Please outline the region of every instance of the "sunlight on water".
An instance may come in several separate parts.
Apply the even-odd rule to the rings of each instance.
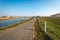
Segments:
[[[10,25],[15,24],[22,21],[29,19],[30,18],[17,18],[19,19],[10,20],[6,20],[2,21],[4,20],[0,21],[0,27],[2,27]]]

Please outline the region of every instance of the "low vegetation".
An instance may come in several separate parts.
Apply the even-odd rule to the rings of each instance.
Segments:
[[[13,18],[0,18],[0,22],[2,20],[11,20]]]
[[[54,18],[56,17],[38,17],[37,22],[37,30],[36,28],[37,32],[36,30],[37,34],[36,40],[60,40],[60,18],[58,17]],[[46,25],[47,29],[46,28],[47,32],[45,32],[44,27],[44,23],[46,20],[47,27]],[[40,23],[39,24],[39,22],[40,22]]]

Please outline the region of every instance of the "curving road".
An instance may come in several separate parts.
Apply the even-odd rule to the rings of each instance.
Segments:
[[[32,31],[33,28],[32,27],[34,24],[36,20],[36,18],[33,18],[33,19],[23,24],[16,26],[18,27],[11,28],[4,30],[0,31],[0,40],[33,40],[33,29]]]

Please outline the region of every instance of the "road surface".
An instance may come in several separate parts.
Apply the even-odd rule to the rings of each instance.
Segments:
[[[0,31],[0,40],[33,40],[33,36],[32,25],[33,27],[35,20],[36,22],[36,18],[33,19],[27,22],[17,26],[18,27],[11,28],[4,30]]]

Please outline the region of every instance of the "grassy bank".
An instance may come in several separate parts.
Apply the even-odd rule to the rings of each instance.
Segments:
[[[15,24],[10,25],[5,27],[0,27],[0,30],[4,30],[10,28],[15,27],[19,25],[29,21],[33,19],[33,17],[29,19],[24,21],[19,22]]]
[[[60,18],[56,18],[48,17],[40,17],[39,20],[40,18],[40,23],[37,25],[39,25],[37,30],[38,30],[37,34],[38,32],[38,38],[39,36],[38,40],[60,40],[60,27],[59,23],[60,25],[59,21],[60,23]],[[47,26],[46,25],[47,29],[47,32],[44,32],[44,24],[45,20],[47,23],[46,22]]]
[[[48,36],[44,30],[44,28],[40,18],[38,16],[37,18],[36,25],[37,25],[35,29],[37,33],[36,36],[35,40],[52,40],[52,39],[49,35]]]

